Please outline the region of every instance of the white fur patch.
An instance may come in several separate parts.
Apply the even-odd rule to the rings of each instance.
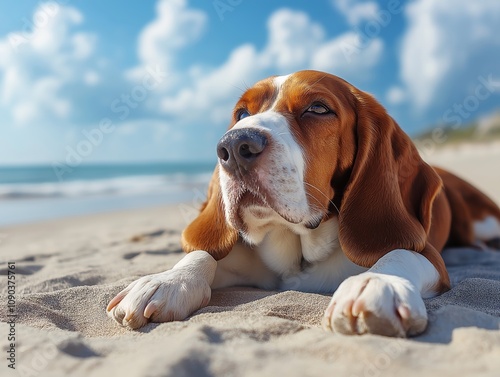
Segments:
[[[337,218],[332,218],[327,221],[321,223],[316,229],[312,229],[301,236],[301,241],[302,255],[307,262],[319,262],[324,260],[331,254],[333,250],[341,250],[338,238],[339,232]]]
[[[489,216],[484,219],[480,221],[476,221],[473,225],[475,238],[480,241],[488,241],[500,237],[500,224],[496,218],[492,216]]]
[[[347,334],[354,334],[373,333],[383,335],[403,337],[420,333],[425,330],[427,322],[427,313],[422,297],[430,297],[437,293],[432,290],[440,278],[436,269],[423,255],[407,250],[399,249],[392,251],[384,256],[367,272],[346,279],[334,294],[323,318],[323,325],[325,329]]]
[[[261,258],[268,267],[280,276],[288,276],[299,272],[302,254],[301,255],[300,237],[285,227],[279,226],[273,226],[262,241],[256,248],[256,250]]]
[[[331,250],[330,255],[323,260],[312,264],[301,271],[295,274],[287,276],[283,276],[280,282],[280,289],[285,290],[295,290],[303,292],[322,293],[331,293],[335,291],[345,279],[366,271],[367,269],[359,266],[350,261],[345,255],[340,248]]]
[[[275,87],[277,90],[277,95],[270,109],[273,110],[282,97],[282,87],[283,85],[288,79],[291,75],[289,74],[290,75],[278,76],[273,79],[273,83]]]
[[[247,245],[238,241],[230,253],[224,258],[217,262],[217,268],[214,280],[211,287],[214,289],[241,285],[259,287],[263,289],[277,289],[278,276],[266,266],[256,251]]]
[[[226,258],[219,260],[214,284],[216,288],[238,285],[250,285],[268,289],[294,290],[319,293],[330,293],[335,291],[342,281],[349,277],[363,272],[368,269],[356,265],[347,258],[340,248],[337,237],[337,219],[333,218],[320,225],[317,229],[304,231],[301,227],[292,224],[288,227],[284,224],[264,225],[261,229],[263,239],[252,247],[238,243]],[[303,256],[306,263],[302,261]]]

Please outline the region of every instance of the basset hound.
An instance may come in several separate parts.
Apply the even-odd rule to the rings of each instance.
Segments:
[[[218,161],[208,191],[208,196],[198,216],[182,233],[182,247],[188,254],[170,270],[138,279],[112,299],[107,308],[108,314],[122,325],[135,329],[149,323],[182,320],[209,303],[212,289],[233,286],[250,286],[271,290],[293,290],[334,294],[321,322],[326,330],[346,334],[368,333],[399,337],[413,336],[424,331],[427,324],[427,314],[423,299],[437,295],[451,288],[448,274],[440,253],[445,246],[465,246],[500,238],[500,210],[496,204],[473,186],[448,172],[430,166],[423,161],[411,140],[373,97],[335,76],[318,71],[300,71],[287,76],[271,77],[259,82],[245,92],[235,106],[230,127],[217,144]]]

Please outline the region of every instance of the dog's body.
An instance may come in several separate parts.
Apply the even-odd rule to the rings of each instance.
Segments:
[[[427,313],[422,299],[441,293],[450,287],[448,275],[440,253],[445,246],[469,246],[500,238],[500,209],[487,197],[468,183],[443,170],[431,167],[422,161],[414,145],[394,121],[372,97],[335,76],[315,71],[301,71],[288,76],[274,77],[261,81],[243,95],[235,108],[231,127],[220,141],[217,149],[219,160],[210,185],[207,200],[198,216],[183,233],[183,248],[188,254],[172,270],[142,278],[132,283],[109,303],[107,312],[121,324],[137,329],[150,321],[160,322],[184,319],[210,301],[211,289],[239,285],[253,286],[268,289],[289,289],[313,292],[335,292],[323,318],[325,329],[348,334],[372,333],[395,336],[406,336],[421,333],[427,325]]]

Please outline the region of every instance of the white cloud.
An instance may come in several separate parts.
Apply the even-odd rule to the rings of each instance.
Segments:
[[[367,21],[376,18],[379,8],[377,3],[373,1],[347,0],[333,0],[332,2],[336,9],[345,16],[348,23],[353,26],[360,24],[363,21]]]
[[[308,63],[310,58],[314,53],[318,46],[324,41],[325,33],[321,25],[315,23],[310,20],[307,14],[286,9],[281,9],[272,14],[268,21],[268,27],[269,33],[267,46],[262,54],[263,63],[268,66],[274,65],[279,69],[290,71],[295,69]]]
[[[101,81],[101,78],[99,74],[94,71],[90,70],[85,73],[83,77],[85,83],[89,86],[93,86],[97,84]]]
[[[29,94],[26,99],[18,101],[14,104],[12,109],[15,120],[21,124],[25,124],[31,121],[42,118],[47,115],[55,118],[64,119],[68,116],[71,109],[71,103],[57,94],[62,85],[61,80],[53,77],[40,78],[34,82]]]
[[[204,12],[188,7],[186,0],[161,0],[157,2],[156,11],[156,18],[145,27],[141,32],[138,39],[138,55],[141,65],[127,72],[131,78],[140,78],[144,71],[143,67],[161,65],[165,71],[170,69],[175,60],[175,54],[181,49],[194,42],[199,39],[205,29],[207,21],[207,16]]]
[[[406,93],[401,87],[395,86],[391,86],[393,87],[390,87],[386,94],[387,100],[390,104],[397,105],[405,101],[406,97]]]
[[[137,44],[137,66],[125,71],[116,70],[111,57],[97,55],[96,51],[97,35],[81,32],[80,26],[84,21],[83,13],[72,7],[61,6],[47,18],[47,22],[28,34],[21,30],[15,34],[0,36],[0,110],[3,122],[13,127],[2,134],[21,134],[15,126],[32,124],[40,135],[44,129],[47,136],[47,150],[56,155],[65,151],[66,135],[74,127],[94,127],[102,117],[109,117],[118,126],[114,137],[108,140],[110,156],[121,147],[136,142],[142,149],[136,153],[154,159],[156,154],[178,156],[186,147],[180,140],[187,134],[196,133],[201,139],[215,142],[220,135],[220,127],[228,122],[232,106],[245,89],[259,79],[276,74],[285,74],[302,69],[322,69],[351,80],[370,71],[379,62],[384,46],[381,39],[373,38],[362,45],[357,35],[350,31],[330,38],[323,25],[314,21],[304,12],[281,9],[271,14],[267,23],[267,40],[261,49],[252,44],[235,45],[222,64],[210,67],[202,61],[182,66],[178,58],[182,51],[200,40],[207,25],[208,15],[187,5],[187,0],[158,0],[156,17],[139,33]],[[139,105],[130,108],[125,120],[110,107],[111,103],[130,93],[144,78],[148,67],[159,67],[168,74],[166,84],[147,93],[147,98]],[[91,158],[107,159],[106,148],[95,152]],[[213,151],[200,146],[199,156],[213,156]],[[161,149],[147,148],[156,141],[167,147]],[[45,11],[43,2],[34,13]],[[345,47],[354,47],[354,52],[345,53]],[[13,35],[20,37],[12,47]]]
[[[311,65],[314,69],[332,72],[346,79],[354,78],[354,75],[363,77],[369,75],[370,69],[378,63],[383,51],[383,43],[381,39],[374,39],[364,46],[359,35],[352,32],[348,32],[340,36],[321,45],[311,59]]]
[[[50,13],[44,3],[35,10],[33,19],[42,20],[31,32],[20,31],[12,33],[0,40],[0,107],[4,107],[15,124],[24,124],[35,121],[40,122],[46,119],[53,120],[62,120],[67,118],[71,111],[73,104],[61,91],[65,85],[82,79],[81,70],[93,53],[96,40],[95,36],[87,33],[73,32],[74,27],[82,22],[83,18],[82,14],[74,8],[58,6]]]
[[[407,92],[407,97],[416,108],[423,109],[428,107],[439,97],[445,97],[454,93],[453,88],[459,81],[462,88],[477,80],[478,75],[490,72],[498,72],[498,59],[491,59],[491,52],[500,48],[500,2],[496,0],[469,1],[465,0],[418,0],[408,5],[406,11],[408,22],[408,29],[402,40],[400,76]]]
[[[347,79],[362,76],[378,63],[383,49],[383,43],[378,37],[363,45],[356,34],[348,32],[327,40],[325,30],[321,25],[312,21],[306,13],[287,9],[282,9],[273,13],[268,20],[268,36],[266,46],[260,52],[252,45],[243,45],[235,48],[226,61],[221,66],[211,69],[196,67],[190,70],[192,75],[190,81],[186,82],[174,93],[164,97],[161,102],[161,109],[167,114],[192,119],[198,117],[200,123],[208,121],[213,123],[228,122],[230,111],[238,96],[242,94],[244,85],[273,74],[285,74],[302,69],[319,69],[343,76]],[[345,50],[350,48],[355,50],[346,54]]]
[[[243,80],[254,80],[261,69],[258,56],[253,46],[249,45],[244,45],[235,49],[231,54],[226,62],[221,66],[208,72],[204,75],[195,79],[189,87],[182,87],[175,95],[164,97],[161,103],[161,107],[164,112],[172,115],[181,116],[186,120],[194,117],[201,118],[206,122],[208,120],[215,123],[228,120],[228,112],[233,104],[235,96],[242,91],[239,85],[243,84]]]
[[[339,75],[363,74],[359,72],[372,67],[379,62],[383,48],[383,40],[376,38],[363,42],[359,36],[353,32],[346,32],[328,40],[325,31],[322,25],[312,21],[306,13],[282,9],[272,14],[268,23],[269,32],[267,45],[260,55],[261,65],[266,68],[270,68],[287,73],[301,69],[311,69],[324,70]]]

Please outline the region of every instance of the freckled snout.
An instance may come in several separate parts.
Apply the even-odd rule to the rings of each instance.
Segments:
[[[219,162],[224,169],[229,173],[245,173],[252,169],[256,164],[260,156],[268,143],[267,136],[258,130],[245,128],[228,131],[221,139],[217,146],[217,154],[219,158]]]

